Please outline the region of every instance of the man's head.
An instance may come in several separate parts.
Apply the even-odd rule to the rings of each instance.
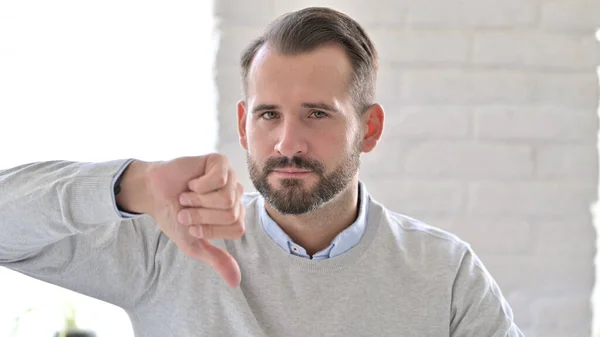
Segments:
[[[264,34],[249,46],[242,56],[241,61],[245,100],[238,104],[238,126],[241,144],[247,151],[250,176],[256,188],[276,210],[285,214],[303,214],[314,210],[331,200],[357,180],[360,154],[372,150],[381,135],[383,124],[383,111],[380,105],[374,103],[375,87],[378,59],[374,46],[359,24],[342,13],[324,8],[309,8],[281,16],[268,27]]]

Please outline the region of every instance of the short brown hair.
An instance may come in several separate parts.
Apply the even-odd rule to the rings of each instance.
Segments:
[[[319,47],[329,44],[337,44],[343,48],[351,63],[353,70],[352,77],[349,82],[349,89],[356,110],[360,115],[374,103],[378,61],[377,52],[372,42],[363,29],[355,20],[344,14],[329,8],[317,7],[310,7],[301,10],[282,15],[268,26],[262,36],[253,41],[242,54],[241,58],[242,78],[244,94],[247,95],[248,74],[253,59],[259,49],[266,44],[274,48],[279,53],[286,55],[295,55],[311,51]]]

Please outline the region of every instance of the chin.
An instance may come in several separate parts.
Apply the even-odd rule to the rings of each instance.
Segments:
[[[313,186],[317,183],[316,179],[309,177],[297,177],[299,178],[291,177],[277,177],[273,176],[269,178],[269,183],[272,188],[280,189],[287,188],[302,186],[304,189],[309,188]]]

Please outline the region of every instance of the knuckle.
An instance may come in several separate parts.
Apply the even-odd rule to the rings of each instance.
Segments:
[[[229,161],[227,156],[222,154],[217,154],[217,157],[219,161],[222,165],[229,165]]]
[[[224,186],[226,184],[227,180],[227,178],[226,177],[222,175],[217,172],[216,172],[214,176],[213,177],[215,184],[216,184],[220,187]]]
[[[235,205],[235,195],[233,195],[230,193],[222,193],[221,196],[221,203],[223,207],[228,208],[233,208]]]
[[[193,191],[200,190],[202,188],[202,184],[201,181],[195,180],[191,181],[190,181],[188,185],[189,189]]]
[[[232,233],[235,238],[239,238],[242,237],[245,231],[245,229],[244,227],[241,223],[236,225],[233,228]]]
[[[225,212],[224,217],[224,221],[227,223],[231,224],[235,222],[236,221],[236,217],[235,210],[229,210]]]
[[[228,165],[228,157],[220,153],[211,153],[209,156],[210,161],[215,165]]]

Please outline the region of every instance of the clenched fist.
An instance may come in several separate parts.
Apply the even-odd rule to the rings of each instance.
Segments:
[[[238,183],[236,175],[225,156],[218,154],[210,154],[205,156],[179,158],[164,162],[147,163],[136,161],[125,171],[122,182],[122,193],[118,195],[117,202],[123,209],[150,215],[159,225],[162,231],[187,255],[210,264],[231,287],[237,286],[241,279],[239,266],[230,254],[210,243],[208,239],[238,239],[244,234],[244,209],[241,202],[242,186]]]

